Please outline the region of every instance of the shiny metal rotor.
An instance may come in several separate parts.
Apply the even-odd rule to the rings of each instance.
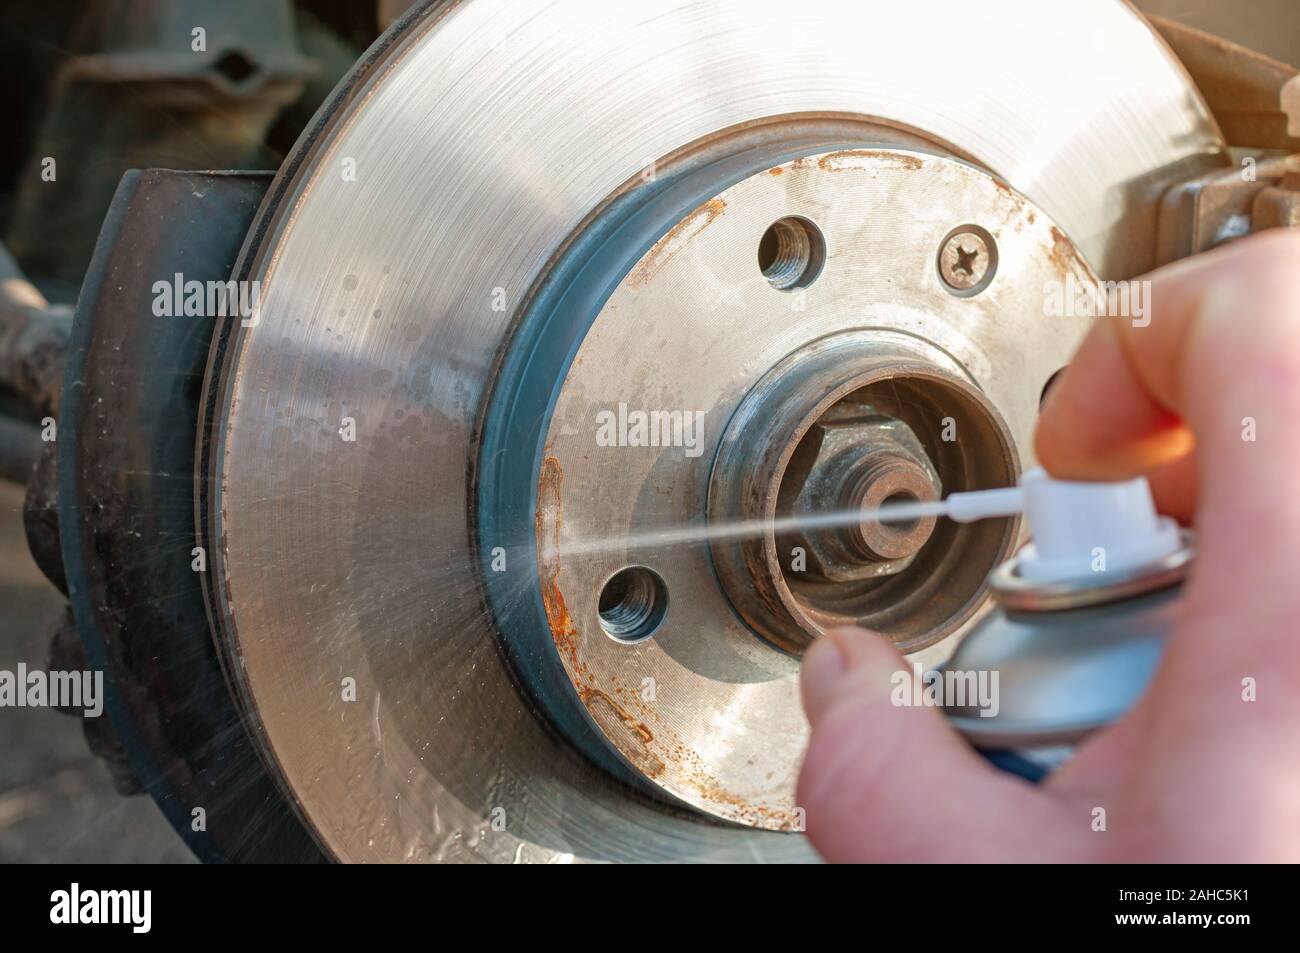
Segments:
[[[615,709],[602,726],[561,665],[537,556],[546,442],[575,355],[602,347],[600,361],[646,362],[648,342],[675,339],[669,319],[613,349],[587,332],[642,258],[709,199],[797,158],[868,146],[912,151],[1004,187],[1044,216],[1036,226],[1102,279],[1130,276],[1150,266],[1156,199],[1171,181],[1225,163],[1223,141],[1196,90],[1164,45],[1126,3],[1097,0],[1068,13],[1036,0],[1006,0],[994,16],[954,0],[770,2],[766,0],[525,3],[473,0],[422,5],[387,34],[297,148],[251,236],[242,269],[262,286],[257,320],[219,342],[209,376],[206,536],[212,551],[211,608],[232,677],[266,755],[307,824],[334,858],[353,861],[786,860],[812,856],[793,823],[764,824],[661,786],[608,742],[610,727],[638,731]],[[982,336],[928,314],[940,339],[970,346],[951,370],[988,394],[1022,441],[1025,406],[1008,409],[990,381],[1010,381],[1009,353],[980,346]],[[743,367],[751,382],[809,337],[787,343],[756,336]],[[740,307],[714,313],[739,339],[755,335]],[[931,205],[972,201],[935,188],[923,196]],[[775,691],[789,695],[794,662],[784,660]],[[924,264],[933,280],[944,235],[935,216],[938,241]],[[596,494],[569,475],[564,494]],[[823,333],[863,326],[845,315]],[[741,691],[734,725],[746,725]]]

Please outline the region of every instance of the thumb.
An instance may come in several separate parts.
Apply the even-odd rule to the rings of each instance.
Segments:
[[[896,703],[899,685],[913,681],[912,667],[883,637],[858,629],[840,629],[820,637],[805,655],[801,684],[805,709],[813,732],[798,784],[798,805],[805,810],[809,838],[827,860],[846,862],[1023,862],[1038,859],[1078,859],[1092,819],[1086,806],[1066,803],[1060,795],[996,770],[966,744],[935,708]]]

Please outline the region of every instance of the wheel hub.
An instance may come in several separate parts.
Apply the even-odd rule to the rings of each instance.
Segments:
[[[807,730],[797,696],[798,657],[811,640],[835,625],[858,624],[884,631],[904,651],[945,655],[984,605],[987,574],[1010,553],[1018,534],[1016,523],[873,525],[710,538],[709,529],[816,515],[897,497],[920,499],[1014,482],[1028,448],[1042,383],[1065,362],[1084,324],[1050,326],[1039,318],[1045,282],[1095,280],[1044,212],[981,171],[955,159],[908,150],[873,147],[804,156],[753,174],[688,211],[627,271],[589,328],[564,377],[553,409],[537,493],[538,552],[553,656],[605,747],[655,792],[727,820],[782,830],[799,825],[793,785]],[[984,230],[990,224],[984,255],[998,257],[997,274],[976,294],[948,286],[939,261],[955,227]],[[645,638],[630,642],[609,629],[610,583],[629,573],[657,581],[640,586],[634,604],[657,619]],[[993,370],[1013,353],[1014,374]]]

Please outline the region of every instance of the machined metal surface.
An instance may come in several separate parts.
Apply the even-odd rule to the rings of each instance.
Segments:
[[[482,580],[495,541],[480,539],[472,501],[484,409],[533,295],[574,237],[597,227],[612,198],[635,190],[675,153],[757,122],[771,140],[807,117],[893,128],[904,145],[924,140],[985,167],[1042,211],[1102,278],[1132,276],[1149,266],[1155,218],[1150,199],[1177,177],[1225,163],[1215,124],[1177,64],[1131,8],[1117,2],[1092,5],[1074,33],[1069,65],[1060,63],[1057,14],[1039,2],[1009,2],[1005,17],[969,17],[967,4],[729,2],[558,3],[541,10],[497,0],[427,5],[398,26],[288,165],[250,245],[245,272],[264,283],[258,323],[234,331],[209,375],[213,445],[208,537],[213,547],[213,612],[258,736],[307,822],[333,857],[350,860],[780,859],[809,856],[801,837],[712,822],[634,791],[558,737],[502,653]],[[799,341],[759,338],[740,309],[710,315],[757,345],[753,376]],[[542,605],[539,576],[526,562],[494,583],[493,607],[510,585],[520,606]],[[972,344],[959,360],[982,385],[1006,357]],[[1043,380],[1023,381],[1027,409],[1004,411],[1010,431],[1023,433]],[[793,702],[793,659],[756,684]],[[539,485],[543,448],[522,447],[509,463]],[[532,529],[502,546],[511,556],[537,542]],[[585,488],[571,470],[564,475],[565,505]],[[564,374],[534,416],[548,422]],[[937,283],[937,245],[927,250],[925,273]],[[651,354],[644,336],[624,362]],[[948,339],[969,336],[956,318]],[[745,652],[766,651],[749,632]],[[777,737],[793,757],[796,740]]]
[[[819,512],[882,502],[872,490],[930,499],[952,492],[1014,484],[1028,451],[1042,385],[1067,359],[1088,325],[1086,319],[1043,320],[1041,291],[1048,282],[1092,282],[1092,275],[1046,215],[987,174],[953,159],[899,149],[857,149],[802,157],[755,174],[692,210],[630,269],[588,330],[559,392],[546,438],[537,521],[548,600],[565,608],[551,613],[552,639],[575,691],[616,750],[658,787],[708,814],[759,826],[786,827],[795,824],[794,780],[807,732],[797,692],[798,656],[811,639],[835,625],[860,624],[887,633],[906,651],[924,650],[963,630],[984,601],[987,574],[1011,553],[1017,522],[943,523],[924,547],[885,527],[871,527],[860,541],[915,560],[893,572],[827,579],[790,565],[796,539],[772,533],[691,545],[656,543],[655,530],[681,526],[785,519],[818,467],[840,468],[820,455],[827,442],[845,440],[830,456],[864,466],[833,477],[845,490]],[[604,581],[631,561],[650,567],[665,581],[668,614],[655,638],[632,649],[600,632],[597,601]],[[934,270],[934,260],[956,222],[987,221],[1001,234],[1001,277],[982,296],[954,297]],[[769,226],[792,217],[810,224],[826,247],[816,278],[792,292],[765,279],[760,248]],[[656,413],[676,414],[694,425],[690,441],[602,440],[601,419]],[[901,423],[912,439],[845,423],[872,415]]]

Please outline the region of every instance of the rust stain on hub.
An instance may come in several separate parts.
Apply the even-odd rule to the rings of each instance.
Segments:
[[[856,171],[916,171],[923,167],[922,157],[897,152],[880,150],[847,150],[822,156],[818,161],[818,167],[825,172]],[[850,159],[861,159],[870,160],[874,166],[868,170]]]
[[[654,778],[662,774],[666,766],[649,748],[655,737],[647,726],[638,720],[605,692],[594,688],[581,688],[579,692],[580,697],[594,720],[609,739],[641,771],[649,777]]]
[[[746,798],[728,791],[722,783],[705,769],[699,753],[681,741],[669,728],[659,739],[641,717],[662,721],[652,707],[644,705],[638,694],[617,684],[617,678],[604,678],[602,687],[597,687],[597,679],[582,659],[579,633],[565,600],[559,581],[561,569],[560,538],[563,510],[562,503],[563,467],[547,447],[539,475],[535,525],[542,600],[551,636],[573,687],[599,730],[633,767],[649,779],[656,780],[669,773],[679,776],[704,800],[718,806],[722,815],[735,822],[779,830],[801,830],[796,813],[751,803]],[[643,709],[643,715],[634,714],[626,705]]]
[[[538,487],[538,499],[535,522],[542,599],[552,637],[558,651],[567,659],[575,670],[582,668],[577,651],[577,632],[569,613],[558,582],[560,569],[559,554],[559,539],[562,522],[561,488],[563,480],[563,470],[555,457],[548,453],[544,456]]]
[[[711,225],[726,209],[726,202],[720,198],[714,198],[697,209],[667,232],[640,261],[626,279],[628,285],[638,288],[643,287],[669,262],[678,251]]]
[[[1091,270],[1081,257],[1073,243],[1066,235],[1053,225],[1050,229],[1052,240],[1052,247],[1049,252],[1053,264],[1060,273],[1067,273],[1073,271],[1091,275]]]

